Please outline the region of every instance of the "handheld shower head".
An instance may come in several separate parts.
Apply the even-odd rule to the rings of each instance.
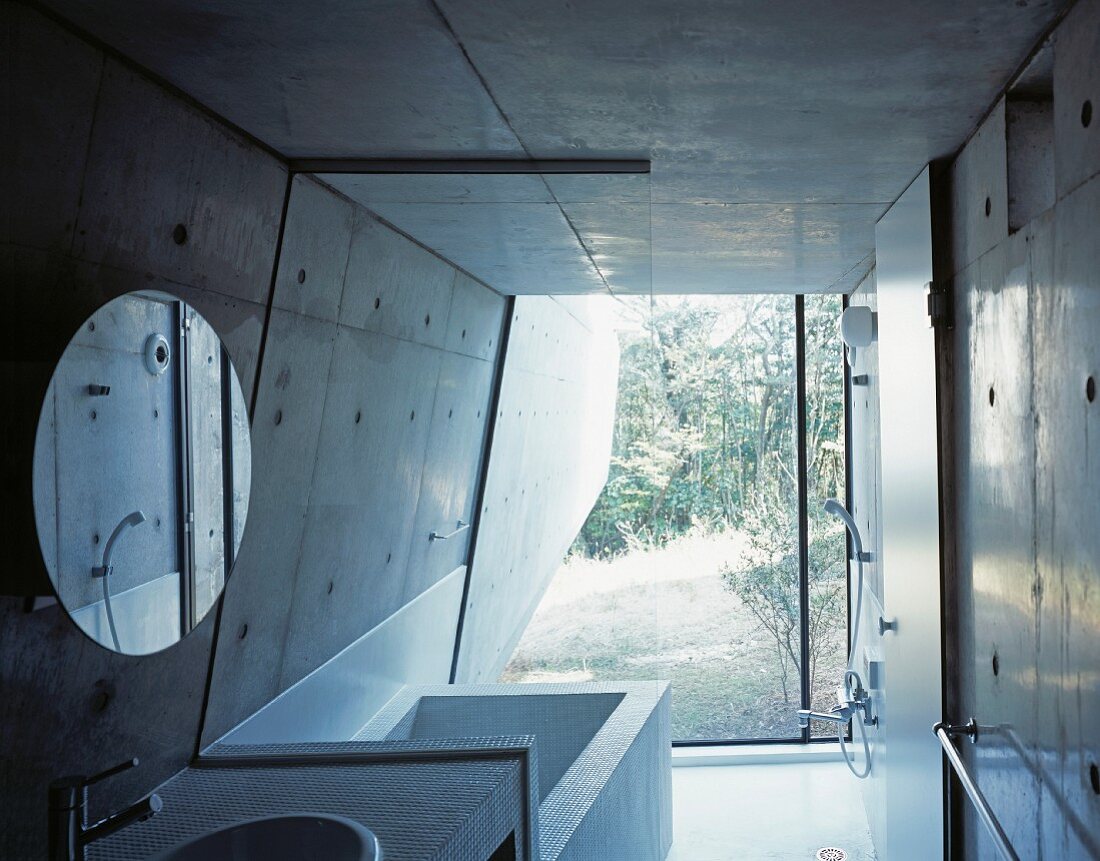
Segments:
[[[869,775],[871,766],[871,755],[864,724],[878,721],[872,715],[869,697],[863,689],[862,682],[854,667],[859,639],[864,577],[864,563],[869,557],[864,553],[860,533],[852,515],[836,498],[828,498],[823,505],[825,512],[841,519],[851,536],[858,573],[858,578],[855,588],[856,601],[854,619],[851,627],[852,635],[843,686],[838,692],[838,708],[827,716],[811,712],[799,712],[800,727],[806,728],[811,718],[837,721],[839,742],[846,765],[856,778],[864,778]],[[865,758],[865,768],[861,771],[856,770],[853,759],[848,756],[844,741],[843,727],[856,707],[863,711],[863,721],[856,721],[862,735]],[[852,688],[853,678],[856,684]]]
[[[824,506],[825,512],[841,519],[851,535],[857,560],[861,557],[863,550],[861,536],[853,517],[841,503],[836,498],[830,498],[825,501]]]
[[[111,601],[110,578],[113,568],[111,562],[114,546],[120,535],[128,529],[144,523],[146,518],[142,510],[135,510],[123,518],[112,532],[106,543],[103,552],[102,567],[93,570],[93,576],[101,576],[103,581],[104,607],[113,644],[115,651],[122,652],[114,618]]]
[[[103,555],[103,569],[109,569],[111,565],[111,560],[113,553],[114,546],[121,533],[127,529],[141,524],[147,519],[141,510],[137,510],[125,516],[118,524],[112,532],[105,545]]]

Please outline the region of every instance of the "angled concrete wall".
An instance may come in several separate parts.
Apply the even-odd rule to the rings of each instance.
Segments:
[[[253,425],[255,483],[250,518],[263,527],[246,530],[237,566],[226,590],[202,742],[207,745],[466,562],[469,530],[448,541],[428,541],[430,532],[449,532],[458,520],[472,520],[505,301],[312,178],[298,176],[292,184]],[[447,682],[454,636],[441,644],[435,682]]]
[[[603,316],[602,297],[525,297],[515,299],[476,546],[473,556],[455,679],[457,683],[495,682],[606,482],[617,388],[618,346]]]

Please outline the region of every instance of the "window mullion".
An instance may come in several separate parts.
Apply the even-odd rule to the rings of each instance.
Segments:
[[[809,595],[808,534],[808,471],[807,444],[806,375],[805,298],[802,294],[795,297],[796,346],[796,382],[798,537],[800,625],[800,670],[801,708],[809,709],[811,696],[809,669]],[[808,727],[802,730],[802,740],[807,743],[810,739],[810,731]]]

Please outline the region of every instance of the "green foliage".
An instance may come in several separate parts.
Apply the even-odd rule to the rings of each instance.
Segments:
[[[794,300],[789,296],[743,296],[634,305],[636,328],[620,333],[621,356],[618,404],[609,479],[578,539],[576,551],[603,558],[625,551],[633,540],[661,545],[701,523],[716,529],[743,526],[749,513],[759,510],[764,499],[793,501],[796,495],[796,385]],[[843,419],[839,343],[835,335],[840,297],[817,296],[806,299],[807,444],[810,496],[820,498],[838,493],[843,485],[841,433]]]
[[[774,641],[785,704],[798,699],[798,682],[801,667],[800,630],[799,558],[795,514],[781,504],[761,507],[745,517],[741,528],[748,540],[748,546],[736,566],[723,565],[721,575],[725,586],[736,594]],[[825,654],[835,654],[845,630],[838,620],[843,620],[845,611],[844,542],[837,540],[836,532],[825,532],[825,522],[817,522],[811,530],[813,537],[808,546],[809,628],[809,677],[812,690],[817,690],[818,657]]]
[[[739,561],[721,567],[722,585],[739,598],[773,645],[785,703],[798,702],[800,673],[799,564],[797,529],[797,378],[794,298],[788,296],[743,296],[639,306],[635,329],[621,333],[619,396],[609,479],[573,550],[585,556],[611,557],[641,546],[662,545],[695,529],[718,531],[731,527],[745,534],[748,546]],[[842,306],[838,296],[812,296],[805,299],[805,355],[807,483],[810,507],[809,580],[809,677],[816,701],[818,664],[832,662],[845,653],[845,586],[842,532],[819,511],[824,497],[844,495],[842,358],[835,325]]]

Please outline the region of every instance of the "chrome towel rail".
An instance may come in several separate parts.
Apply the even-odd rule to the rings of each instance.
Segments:
[[[941,722],[934,725],[933,729],[955,773],[977,811],[978,815],[987,829],[1002,857],[1008,861],[1019,861],[1018,856],[1013,849],[1005,833],[981,791],[971,776],[952,740],[952,735],[968,735],[976,743],[978,735],[978,725],[973,717],[964,725],[951,725]]]
[[[456,529],[449,533],[445,534],[441,534],[434,531],[429,534],[429,541],[446,540],[451,538],[469,528],[470,524],[458,519]]]

